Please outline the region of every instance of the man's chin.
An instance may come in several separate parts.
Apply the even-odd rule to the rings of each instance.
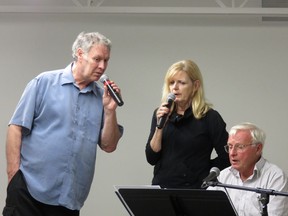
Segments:
[[[231,167],[238,170],[239,168],[239,163],[235,162],[229,162],[231,163]]]

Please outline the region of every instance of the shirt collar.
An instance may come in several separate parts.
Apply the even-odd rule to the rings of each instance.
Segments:
[[[261,157],[256,163],[254,167],[253,175],[248,178],[248,179],[252,179],[255,175],[258,178],[261,172],[262,167],[263,168],[266,161],[262,156]],[[230,169],[231,173],[236,177],[237,177],[241,178],[240,177],[239,171],[235,169],[231,166]]]
[[[266,161],[262,156],[255,165],[254,170],[254,175],[257,175],[258,178],[261,173],[262,168],[263,168]]]
[[[192,114],[192,109],[190,106],[189,108],[185,110],[184,115],[181,115],[176,112],[176,108],[175,107],[170,117],[170,121],[176,123],[174,122],[178,122],[182,120],[183,119],[189,118]]]
[[[61,81],[61,85],[70,84],[74,84],[76,86],[74,83],[75,81],[75,80],[72,73],[73,62],[72,61],[64,70],[63,75]],[[99,89],[101,89],[101,87],[96,83],[98,82],[92,82],[84,89],[80,91],[84,93],[88,92],[93,91],[93,92],[96,96],[98,91],[99,93]]]
[[[70,63],[64,70],[63,75],[61,81],[61,85],[72,83],[74,83],[74,78],[72,74],[72,69],[73,63]]]

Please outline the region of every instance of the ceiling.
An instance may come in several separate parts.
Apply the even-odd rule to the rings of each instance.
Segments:
[[[282,17],[288,17],[288,0],[0,0],[0,13],[70,13],[119,13],[150,14],[210,14],[215,15],[219,14],[238,15],[260,15]]]
[[[250,5],[254,5],[258,2],[254,0],[250,1],[246,0],[185,0],[1,0],[0,5],[27,6],[59,6],[77,7],[90,6],[95,7],[99,6],[126,7],[126,6],[139,7],[147,6],[152,7],[161,7],[165,6],[172,7],[180,7],[178,6],[187,7],[216,7],[220,4],[226,5],[228,6],[234,3],[236,6],[241,4]]]

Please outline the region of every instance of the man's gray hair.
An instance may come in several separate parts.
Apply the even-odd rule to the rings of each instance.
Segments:
[[[240,130],[249,130],[252,138],[252,142],[253,144],[257,144],[260,143],[264,145],[266,137],[266,135],[264,131],[256,126],[255,124],[249,122],[245,122],[236,125],[231,128],[229,132],[229,135],[234,135]]]
[[[110,52],[112,46],[111,42],[108,38],[101,34],[97,32],[91,32],[89,33],[81,32],[77,37],[72,46],[72,56],[75,62],[76,60],[77,62],[77,51],[79,48],[83,50],[85,52],[83,53],[88,53],[93,45],[98,44],[102,44],[106,46],[109,50]]]

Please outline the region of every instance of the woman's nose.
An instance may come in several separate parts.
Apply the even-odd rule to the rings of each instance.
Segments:
[[[174,89],[178,88],[178,86],[177,82],[175,82],[172,87]]]

